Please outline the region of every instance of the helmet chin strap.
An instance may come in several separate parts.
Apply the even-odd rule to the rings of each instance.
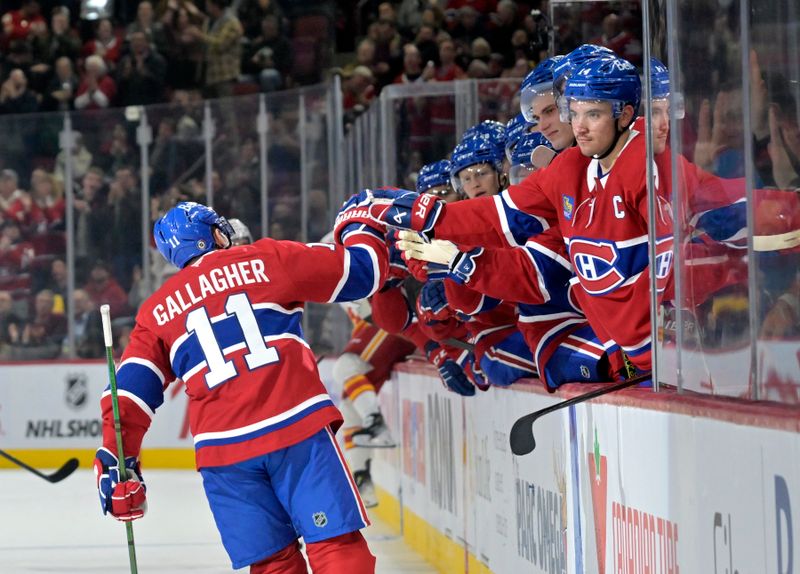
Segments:
[[[619,124],[619,118],[615,118],[615,134],[614,138],[612,142],[605,152],[601,154],[595,154],[592,156],[594,159],[601,160],[606,158],[615,148],[621,136],[629,128],[620,129]]]

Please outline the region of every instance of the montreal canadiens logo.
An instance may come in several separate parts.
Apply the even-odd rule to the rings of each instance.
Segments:
[[[595,295],[604,294],[614,290],[625,282],[625,277],[615,266],[619,259],[619,254],[614,244],[603,242],[593,242],[581,239],[572,239],[569,244],[569,250],[575,271],[579,277],[581,285],[587,293]]]

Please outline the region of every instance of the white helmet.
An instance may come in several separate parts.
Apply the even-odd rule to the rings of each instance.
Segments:
[[[249,244],[253,242],[253,237],[248,227],[239,219],[234,218],[229,220],[228,221],[232,227],[234,232],[231,238],[231,243],[233,246],[240,245]]]

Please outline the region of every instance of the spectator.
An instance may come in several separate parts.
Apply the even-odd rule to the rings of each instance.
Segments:
[[[468,67],[467,74],[468,77],[474,79],[479,79],[488,78],[490,73],[489,66],[484,61],[477,59],[473,59],[470,63]]]
[[[376,63],[373,71],[381,87],[391,82],[401,68],[403,42],[401,36],[397,33],[395,21],[382,19],[378,21],[377,34],[378,32],[378,41],[376,44],[375,57]]]
[[[233,95],[233,87],[240,73],[241,67],[241,39],[243,35],[242,24],[230,8],[230,0],[208,0],[207,8],[210,19],[205,33],[200,33],[196,36],[202,40],[206,48],[206,67],[204,95],[209,98],[227,97]]]
[[[201,76],[205,50],[201,39],[202,33],[198,26],[202,25],[203,16],[190,2],[183,6],[178,7],[174,1],[174,7],[169,8],[163,19],[165,36],[167,40],[166,56],[168,68],[167,79],[169,86],[177,90],[196,89],[201,85],[202,80]],[[173,6],[172,1],[168,6]]]
[[[511,67],[514,63],[514,51],[511,41],[512,36],[517,26],[517,8],[514,0],[500,0],[497,5],[497,11],[491,14],[488,29],[488,39],[494,51],[503,55],[504,59],[504,67]]]
[[[5,218],[12,218],[11,210],[14,205],[22,199],[27,196],[26,192],[18,187],[18,175],[13,169],[4,169],[0,174],[0,222]]]
[[[391,2],[381,2],[378,6],[378,20],[391,21],[395,26],[397,23],[397,15],[394,7]]]
[[[110,269],[106,263],[101,260],[97,260],[91,268],[89,279],[83,288],[89,296],[95,307],[105,304],[109,304],[111,315],[116,318],[126,316],[129,312],[127,294],[117,281],[111,276]]]
[[[73,181],[80,181],[92,164],[93,155],[85,146],[82,134],[79,132],[73,132],[73,143],[70,160],[72,168],[72,175]],[[56,164],[54,172],[55,177],[63,183],[65,181],[66,169],[66,155],[63,148],[56,157]]]
[[[408,43],[403,48],[403,71],[395,78],[393,83],[408,83],[428,81],[434,77],[435,71],[434,65],[431,63],[423,68],[421,55],[419,49],[413,44]]]
[[[238,12],[240,21],[243,23],[245,36],[248,38],[253,39],[264,33],[262,24],[265,18],[273,18],[278,26],[278,34],[280,34],[281,24],[284,16],[279,4],[276,0],[244,0],[239,3],[239,8]]]
[[[148,43],[157,53],[164,53],[166,46],[164,31],[162,23],[155,20],[155,15],[152,3],[148,0],[143,0],[138,4],[136,20],[128,25],[126,32],[126,40],[131,43],[133,33],[143,33]]]
[[[451,81],[465,78],[465,72],[456,64],[456,51],[454,41],[447,39],[439,42],[439,65],[436,70],[435,79],[438,81]]]
[[[79,85],[77,94],[74,103],[76,109],[83,110],[101,109],[108,108],[116,97],[117,87],[115,82],[107,73],[108,69],[104,59],[98,55],[92,55],[85,59],[85,74]]]
[[[59,356],[63,339],[67,332],[66,316],[54,313],[54,295],[51,290],[43,289],[36,294],[34,302],[34,311],[33,318],[24,326],[20,341],[22,349],[17,349],[16,358],[25,359],[51,359]]]
[[[147,105],[163,101],[167,64],[163,57],[151,47],[146,35],[143,31],[134,31],[129,35],[130,45],[130,53],[120,59],[118,73],[118,95],[119,105],[127,106],[136,105]]]
[[[400,33],[407,37],[411,38],[420,27],[422,20],[422,13],[426,4],[426,0],[401,0],[397,9],[397,23]]]
[[[20,9],[16,10],[12,10],[4,14],[2,18],[3,34],[2,47],[4,51],[8,49],[12,43],[20,43],[24,44],[27,40],[31,32],[32,26],[35,28],[37,24],[46,25],[45,19],[41,16],[39,3],[35,0],[23,0]]]
[[[32,245],[23,239],[19,223],[12,219],[5,221],[0,229],[0,271],[7,275],[16,275],[26,268],[34,256],[34,250]]]
[[[452,38],[457,41],[461,41],[468,45],[474,42],[477,38],[482,37],[485,33],[481,24],[480,15],[478,11],[472,6],[464,6],[458,10],[458,21],[451,33]]]
[[[369,105],[369,104],[375,96],[374,83],[374,77],[370,69],[365,66],[357,66],[349,77],[345,78],[342,84],[344,94],[343,99],[343,107],[345,112],[352,111],[358,113],[362,113]]]
[[[59,313],[65,313],[67,306],[67,267],[65,261],[60,258],[56,258],[51,262],[49,276],[45,281],[44,287],[54,293],[54,312]]]
[[[48,34],[46,26],[43,34],[36,34],[33,40],[32,52],[35,63],[31,70],[36,73],[44,75],[50,72],[52,64],[62,58],[66,58],[72,62],[76,61],[80,54],[81,48],[80,38],[70,26],[69,17],[69,9],[62,6],[54,8],[51,17],[51,28]]]
[[[51,173],[38,167],[31,174],[31,192],[25,196],[9,210],[22,227],[27,236],[45,233],[56,228],[63,228],[65,208],[62,189]]]
[[[590,43],[600,45],[610,49],[620,56],[625,58],[635,64],[640,64],[642,56],[642,46],[638,39],[630,32],[624,29],[622,18],[614,12],[604,17],[602,24],[602,34],[598,37],[594,38]]]
[[[79,82],[74,70],[73,62],[67,57],[60,57],[55,62],[55,73],[45,91],[43,103],[43,109],[50,111],[66,111],[74,108],[74,99],[78,89]]]
[[[487,64],[487,70],[488,68],[488,64],[492,54],[490,45],[484,38],[480,37],[473,40],[470,50],[473,60],[480,60]]]
[[[75,250],[77,259],[82,263],[95,260],[100,255],[99,251],[103,243],[103,235],[105,215],[101,210],[103,203],[104,173],[101,168],[92,165],[81,178],[81,183],[75,191],[74,207],[75,215]]]
[[[142,217],[141,200],[141,194],[136,176],[132,168],[128,167],[121,167],[115,172],[115,176],[109,185],[109,191],[106,204],[108,239],[106,246],[112,255],[112,259],[114,275],[124,288],[128,288],[131,276],[131,270],[136,265],[141,265],[142,239],[140,222]]]
[[[84,289],[76,289],[73,294],[76,355],[80,358],[98,358],[103,357],[105,348],[100,314],[98,308]]]
[[[8,291],[0,290],[0,358],[4,359],[8,359],[10,351],[8,346],[18,343],[24,326],[24,322],[13,310],[13,299],[12,294]]]
[[[263,92],[273,91],[282,88],[291,70],[292,62],[292,48],[288,40],[280,35],[280,28],[277,16],[266,16],[262,22],[262,34],[253,43],[248,60],[249,68],[258,76],[260,87]]]
[[[84,45],[81,53],[82,57],[87,58],[94,55],[98,56],[104,60],[108,69],[113,69],[120,57],[122,43],[115,33],[111,22],[108,18],[103,18],[98,22],[94,39],[87,41]]]
[[[419,30],[415,38],[414,42],[420,52],[423,62],[434,62],[435,65],[439,62],[438,47],[436,40],[436,31],[432,26],[426,25],[422,25]]]
[[[8,78],[0,87],[0,114],[15,114],[32,113],[38,111],[39,105],[37,97],[32,91],[28,89],[28,81],[24,72],[20,68],[13,69]]]

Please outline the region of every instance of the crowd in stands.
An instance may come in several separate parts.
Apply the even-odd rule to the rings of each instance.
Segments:
[[[294,19],[297,3],[268,0],[165,0],[116,3],[116,12],[86,13],[87,3],[71,0],[22,0],[1,3],[0,117],[6,130],[0,167],[0,360],[46,359],[60,356],[99,357],[104,352],[90,316],[102,302],[112,302],[112,315],[119,318],[121,341],[136,309],[145,296],[141,266],[141,189],[136,124],[125,119],[124,107],[169,102],[169,108],[147,115],[154,131],[150,159],[151,215],[156,216],[181,200],[205,200],[202,130],[203,99],[288,88],[323,78],[316,39],[310,43],[317,52],[308,57],[309,34],[326,34],[325,25],[352,20],[354,7],[343,3],[307,2],[309,6],[332,4],[322,21]],[[344,107],[352,119],[388,84],[476,78],[521,78],[548,52],[540,11],[547,13],[546,1],[403,1],[358,3],[369,12],[352,45],[352,60],[337,71],[343,75]],[[300,154],[296,117],[289,115],[270,124],[270,237],[318,240],[328,228],[327,173],[319,169],[310,182],[308,229],[300,231],[297,186],[300,174],[282,167],[297,164]],[[218,211],[239,216],[252,226],[259,192],[258,141],[251,122],[223,116],[215,146],[237,138],[236,145],[218,145],[211,182]],[[66,302],[65,247],[67,163],[74,195],[75,299]],[[455,132],[452,101],[437,109],[417,110],[427,123],[415,123],[418,133],[402,134],[410,140]],[[62,115],[30,116],[18,114],[75,110],[70,151],[59,148]],[[435,137],[415,148],[411,158],[401,158],[404,167],[420,165],[438,152]],[[66,314],[73,313],[76,326],[75,349],[68,348]],[[638,15],[636,3],[623,3],[623,19]],[[237,108],[237,116],[254,116],[257,110]],[[638,42],[634,32],[622,32],[633,46]],[[620,41],[619,34],[596,41]]]

